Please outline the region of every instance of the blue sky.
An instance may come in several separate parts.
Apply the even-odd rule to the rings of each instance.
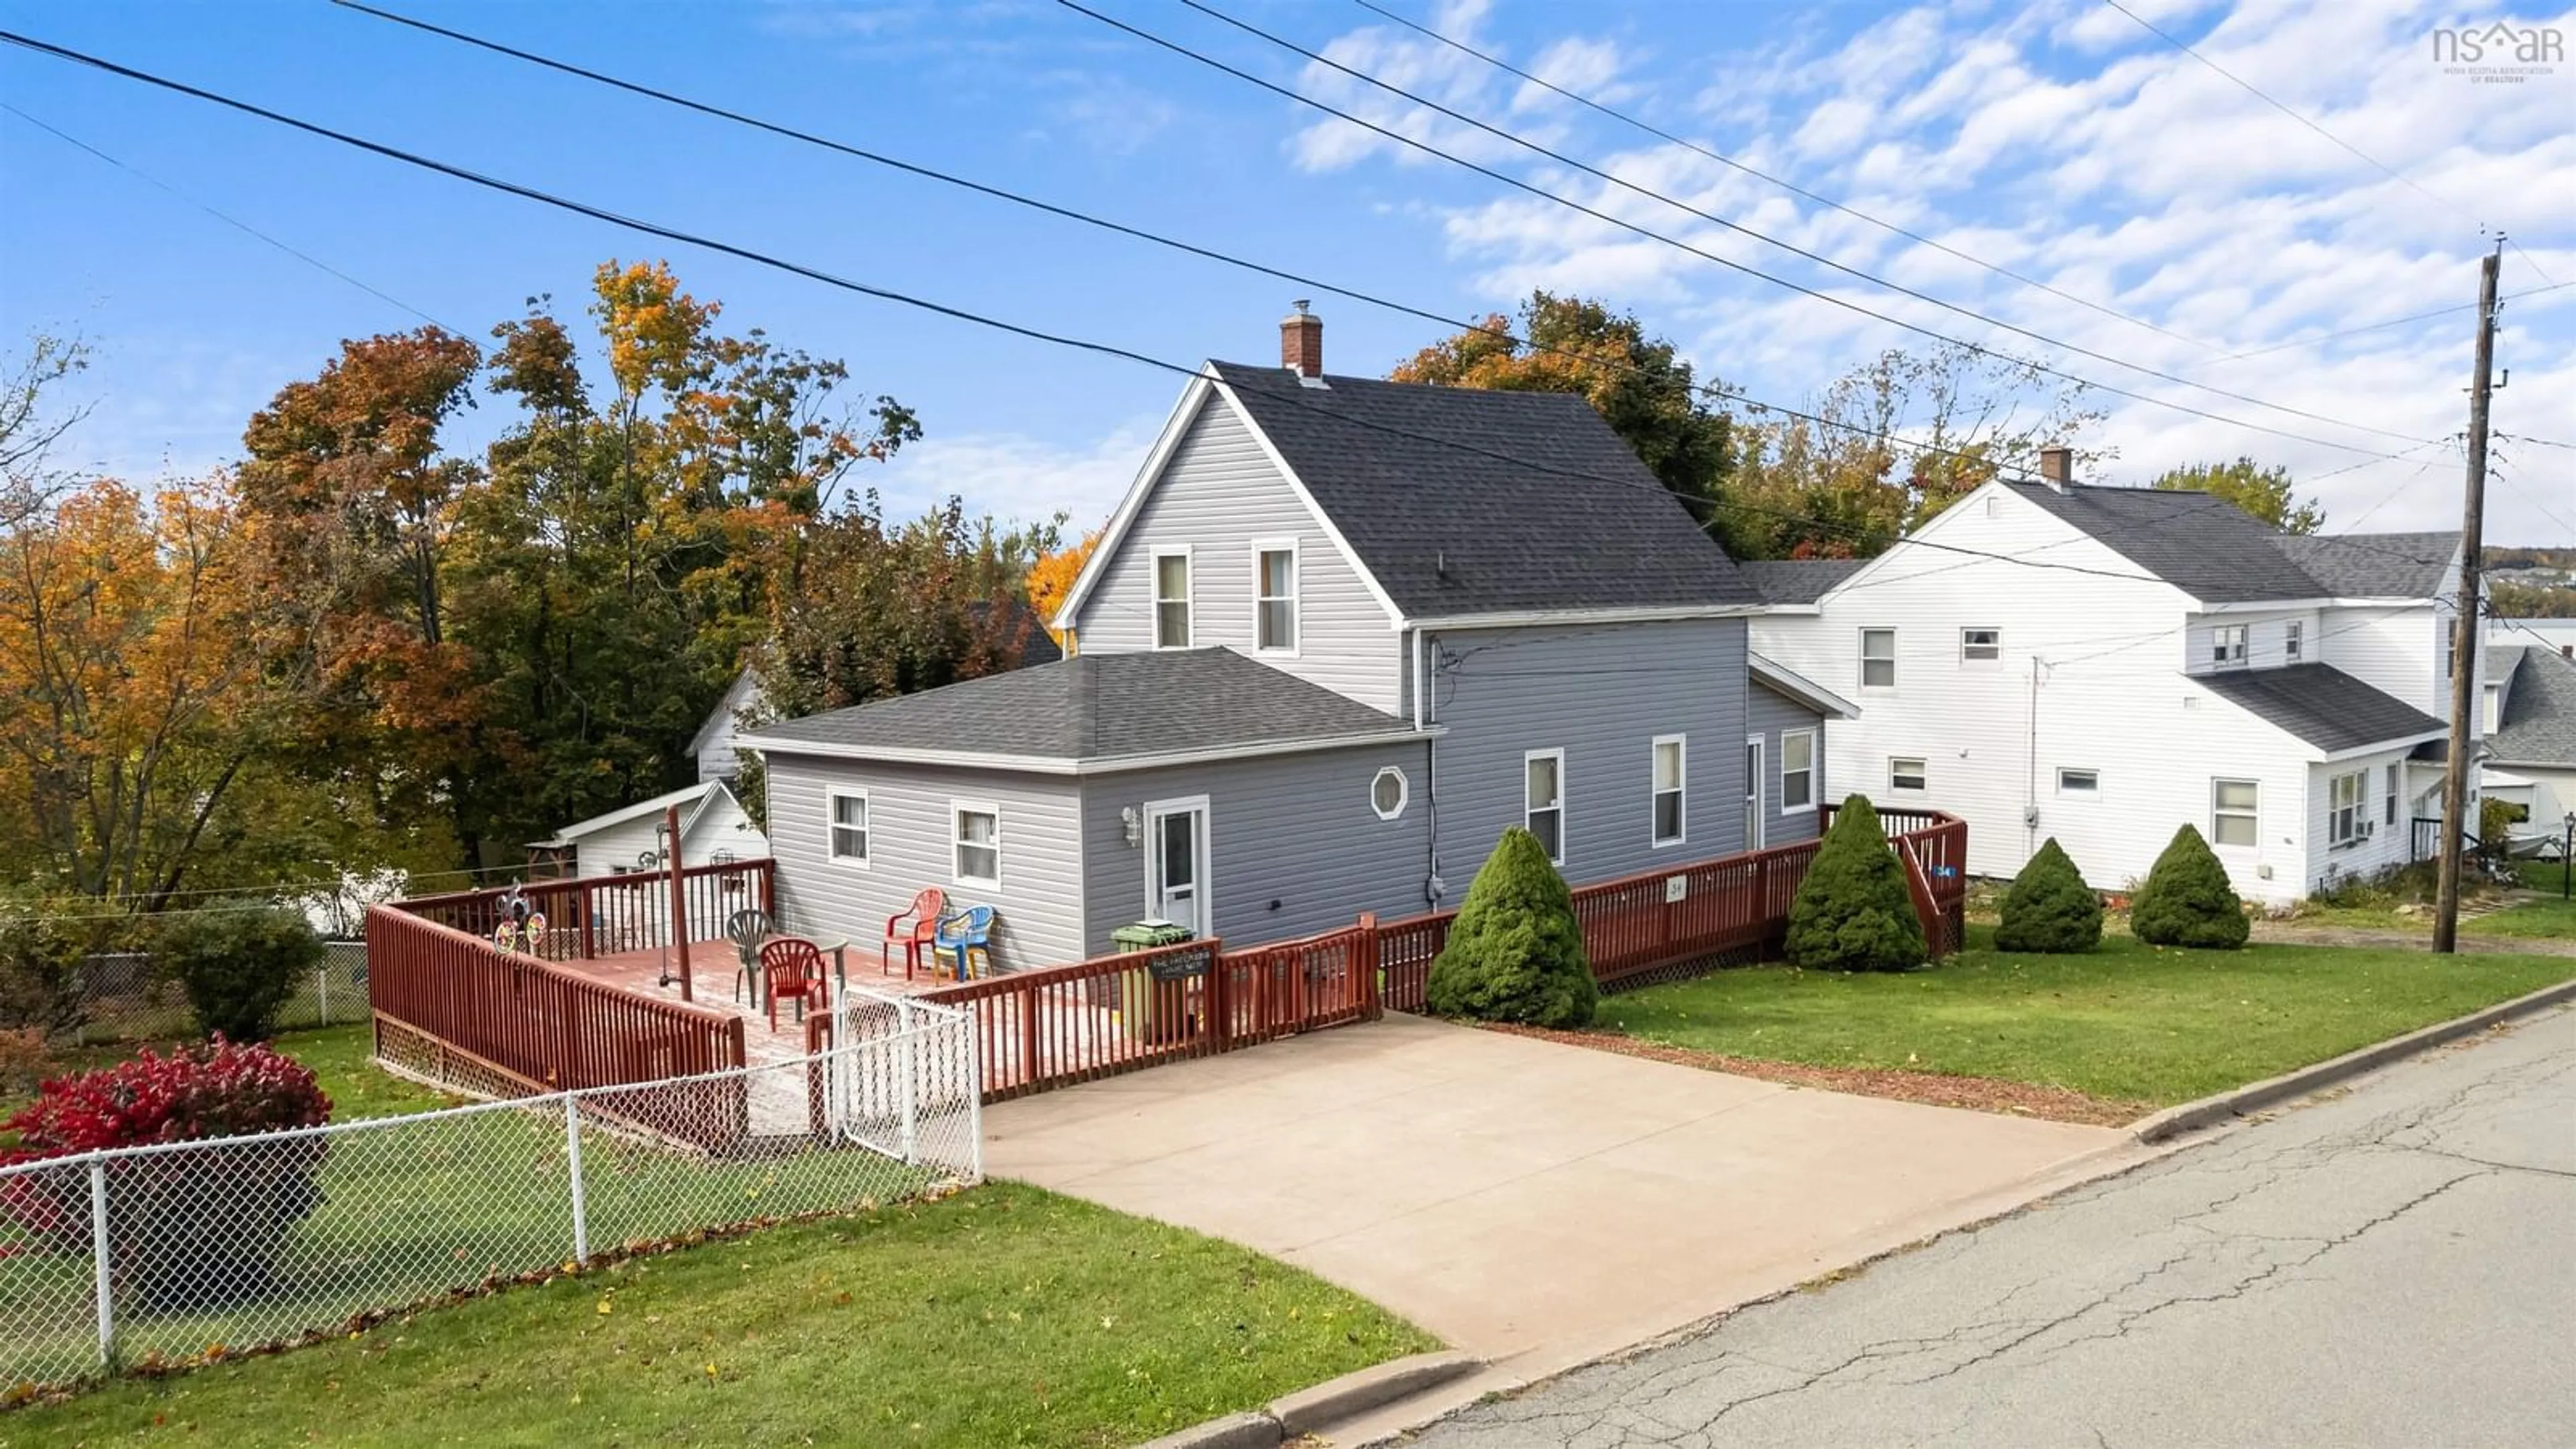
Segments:
[[[2576,32],[2576,13],[2362,0],[2312,5],[2131,0],[2130,7],[2371,157],[2361,161],[2096,0],[2027,5],[1383,3],[1725,154],[2181,336],[2166,336],[2029,289],[1532,90],[1343,0],[1211,0],[1288,37],[1734,221],[2054,339],[2403,438],[2283,415],[2062,354],[1873,288],[1395,102],[1167,0],[1096,0],[1097,7],[1522,178],[1743,262],[1943,331],[2057,359],[2071,372],[2222,413],[2231,423],[2106,396],[2104,481],[2139,482],[2170,463],[2247,453],[2313,478],[2336,526],[2443,527],[2455,521],[2466,377],[2470,313],[2311,343],[2300,339],[2472,300],[2482,226],[2508,228],[2507,292],[2576,280],[2576,62],[2509,81],[2437,65],[2430,33],[2465,18]],[[0,334],[79,333],[97,350],[72,460],[137,477],[230,457],[248,413],[352,337],[419,325],[411,307],[477,339],[539,292],[574,310],[600,260],[661,255],[733,324],[851,364],[855,386],[917,407],[929,438],[874,479],[905,510],[952,491],[1001,514],[1105,516],[1178,389],[1168,376],[935,318],[495,195],[10,47],[0,51],[0,100],[185,193],[186,201],[0,112]],[[1881,348],[1926,340],[1745,277],[1363,134],[1039,0],[941,4],[460,5],[421,0],[391,8],[1446,314],[1477,316],[1544,284],[1630,307],[1729,385],[1793,406]],[[1169,358],[1268,360],[1292,286],[1169,254],[313,3],[177,6],[0,0],[7,27],[468,166],[901,290]],[[2495,425],[2508,434],[2576,443],[2576,285],[2510,304]],[[2491,540],[2576,543],[2576,451],[2500,442]],[[1324,297],[1331,366],[1378,373],[1437,333],[1431,324]],[[390,296],[397,306],[225,225],[192,204],[212,205]],[[503,421],[487,407],[459,437]]]

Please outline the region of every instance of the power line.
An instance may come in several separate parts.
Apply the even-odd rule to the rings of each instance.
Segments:
[[[2311,345],[2475,309],[2475,303],[2462,303],[2363,325],[2291,340],[2216,358],[2205,366],[2214,366],[2269,354],[2295,347]],[[2559,290],[2572,284],[2553,283],[2509,294],[2498,300],[2509,301]]]
[[[1754,268],[1372,122],[1072,0],[1056,3],[1149,43],[1528,194],[1726,268],[1831,305],[1981,355],[2023,360]],[[1191,0],[1181,2],[1283,48],[1524,147],[1544,157],[1873,284],[2029,338],[2148,376],[2271,410],[2368,433],[2414,441],[2416,436],[2351,422],[2238,393],[2054,339],[1857,270],[1698,209],[1351,68]],[[2369,455],[2369,448],[2285,431],[2093,380],[2041,362],[2026,363],[2042,373],[2131,400],[2312,445]]]
[[[0,101],[0,109],[109,165],[302,262],[415,317],[452,333],[457,330],[418,308],[271,235],[83,141],[5,101]]]
[[[2098,313],[2212,352],[2219,348],[1976,256],[1766,172],[1527,71],[1370,0],[1353,0],[1354,4],[1505,73],[1638,130],[1798,196],[1990,272]]]
[[[2116,0],[2102,0],[2108,6],[2215,73],[2342,150],[2446,209],[2452,209],[2453,203],[2325,129],[2322,125],[2223,67],[2177,37],[2165,31]],[[2509,236],[2505,240],[2546,283],[2554,280]]]
[[[1201,377],[1200,369],[1113,344],[1051,332],[885,288],[862,283],[757,250],[629,216],[335,130],[247,102],[1,29],[0,40],[162,89],[189,96],[439,174],[645,234],[779,270],[843,290],[1036,341],[1123,360],[1185,378]],[[1682,500],[1653,478],[1623,478],[1552,466],[1465,443],[1354,417],[1322,406],[1299,390],[1274,394],[1281,401],[1309,409],[1333,425],[1420,442],[1533,471],[1606,486],[1648,488],[1684,507]],[[1719,500],[1711,506],[1837,530],[1862,541],[1879,541],[1879,534],[1807,515]],[[2143,575],[2073,565],[2030,562],[2028,566],[2132,580]],[[1918,547],[2016,562],[2011,556],[1918,539]]]

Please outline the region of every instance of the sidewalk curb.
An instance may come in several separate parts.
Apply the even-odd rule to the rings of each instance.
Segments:
[[[2576,979],[2567,980],[2457,1018],[2413,1031],[2274,1078],[2253,1083],[2156,1113],[2134,1124],[2130,1132],[2137,1142],[2151,1145],[2240,1117],[2261,1108],[2306,1095],[2361,1074],[2529,1014],[2576,999]]]
[[[1484,1361],[1462,1352],[1443,1351],[1404,1357],[1347,1374],[1273,1400],[1264,1409],[1225,1416],[1150,1441],[1137,1449],[1273,1449],[1285,1442],[1484,1370]]]

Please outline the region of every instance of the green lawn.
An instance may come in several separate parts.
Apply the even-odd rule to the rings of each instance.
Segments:
[[[427,1312],[351,1339],[156,1381],[125,1380],[69,1402],[0,1414],[0,1446],[173,1441],[214,1445],[651,1443],[1110,1446],[1135,1442],[1436,1343],[1361,1299],[1243,1248],[1018,1185],[992,1184],[937,1202],[790,1226]]]
[[[2552,897],[2544,900],[2520,902],[2504,909],[2462,922],[2460,929],[2464,935],[2492,935],[2576,940],[2576,903]]]
[[[2576,962],[2564,957],[2493,954],[2438,958],[2421,951],[2258,945],[2231,953],[2164,950],[2108,935],[2099,951],[2083,956],[2012,955],[1991,950],[1991,930],[1972,928],[1973,948],[1927,971],[1881,974],[1816,973],[1779,965],[1736,969],[1603,999],[1599,1024],[1649,1041],[1722,1054],[1844,1068],[1905,1069],[2033,1082],[2107,1099],[2172,1104],[2273,1075],[2574,976]]]

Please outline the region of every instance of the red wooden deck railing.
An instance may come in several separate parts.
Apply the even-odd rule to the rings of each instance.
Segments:
[[[547,930],[535,949],[544,960],[566,961],[672,946],[672,898],[669,872],[657,871],[528,883],[520,887],[533,909],[547,917]],[[681,873],[681,909],[692,941],[721,939],[732,913],[755,908],[774,913],[773,861],[761,859],[683,867]],[[397,910],[488,939],[500,922],[501,904],[511,888],[498,887],[409,899],[394,903]]]
[[[647,1082],[743,1067],[746,1061],[742,1016],[637,994],[581,975],[395,906],[371,908],[367,925],[369,992],[380,1035],[388,1023],[427,1037],[536,1092]],[[745,1128],[746,1095],[739,1078],[680,1095],[656,1094],[651,1104],[637,1098],[636,1109],[659,1119],[642,1124],[712,1149],[739,1140]]]

